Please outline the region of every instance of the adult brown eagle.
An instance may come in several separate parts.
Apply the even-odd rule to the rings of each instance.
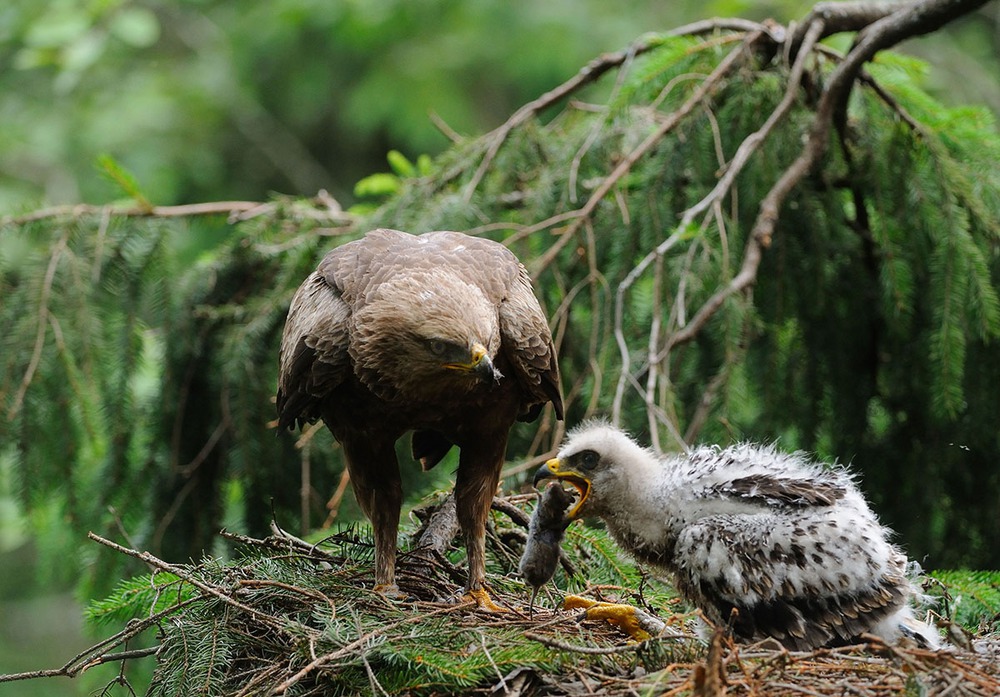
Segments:
[[[391,595],[398,593],[394,574],[398,523],[402,498],[400,474],[394,444],[406,431],[413,431],[412,452],[426,470],[437,464],[454,444],[461,449],[455,487],[456,508],[468,555],[469,574],[466,590],[482,606],[493,607],[485,588],[485,523],[504,459],[509,431],[515,420],[534,421],[547,401],[553,404],[557,418],[563,418],[558,368],[548,323],[533,293],[527,271],[510,250],[495,242],[445,230],[418,235],[380,228],[329,252],[293,297],[282,339],[277,397],[279,428],[291,428],[321,418],[342,445],[355,496],[374,528],[376,590]]]

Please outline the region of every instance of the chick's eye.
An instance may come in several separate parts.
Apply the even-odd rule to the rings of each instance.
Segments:
[[[598,464],[599,458],[598,454],[594,451],[588,450],[580,453],[580,460],[582,465],[587,468],[593,468]]]

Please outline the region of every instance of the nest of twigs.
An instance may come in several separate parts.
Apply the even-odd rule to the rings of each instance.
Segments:
[[[462,550],[451,542],[452,527],[447,514],[428,518],[413,535],[414,545],[398,559],[398,584],[408,599],[395,602],[373,592],[372,543],[365,530],[343,530],[313,545],[274,527],[274,535],[262,540],[223,532],[234,543],[235,559],[177,566],[92,535],[96,540],[147,562],[154,572],[123,584],[113,596],[91,607],[92,618],[125,626],[117,635],[81,654],[60,669],[5,678],[77,674],[96,664],[155,656],[157,662],[149,694],[222,695],[445,694],[578,695],[643,693],[701,695],[1000,695],[1000,636],[975,637],[966,647],[936,651],[884,644],[874,638],[860,645],[793,653],[771,644],[736,645],[720,630],[704,640],[689,629],[695,616],[673,597],[669,587],[646,578],[622,558],[601,531],[574,526],[566,537],[564,565],[533,614],[527,612],[528,591],[515,575],[532,495],[496,499],[488,537],[492,596],[509,611],[490,614],[459,598],[463,579]],[[559,602],[567,590],[599,599],[629,602],[664,620],[665,633],[637,644],[611,625],[585,620],[579,610],[562,610]],[[156,645],[134,649],[149,628],[156,628]]]

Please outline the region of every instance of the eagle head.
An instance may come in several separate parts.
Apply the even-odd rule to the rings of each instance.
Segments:
[[[497,309],[476,285],[451,273],[432,269],[424,272],[413,272],[385,282],[354,315],[350,352],[359,376],[376,393],[396,392],[411,397],[427,396],[430,392],[469,389],[482,384],[493,385],[504,377],[494,363],[500,347],[500,329]]]
[[[567,519],[572,520],[581,517],[602,516],[608,513],[626,511],[635,494],[634,487],[640,485],[651,466],[655,469],[655,458],[623,432],[602,421],[591,421],[583,424],[571,432],[556,457],[549,460],[534,475],[534,486],[547,479],[555,479],[572,485],[579,492],[580,498],[567,514]]]

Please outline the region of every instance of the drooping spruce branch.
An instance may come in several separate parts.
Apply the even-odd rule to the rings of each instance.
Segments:
[[[551,309],[573,419],[604,412],[664,447],[683,447],[694,438],[789,437],[797,446],[830,448],[831,457],[867,457],[874,468],[886,458],[858,447],[868,441],[907,455],[905,443],[888,444],[895,427],[876,420],[882,408],[910,413],[942,398],[914,393],[918,379],[900,389],[912,398],[898,397],[879,361],[903,355],[892,344],[902,332],[926,348],[928,339],[942,348],[926,351],[917,372],[937,375],[951,413],[961,402],[964,353],[950,349],[967,340],[956,333],[962,322],[987,343],[1000,335],[993,283],[984,263],[999,209],[989,184],[972,184],[970,169],[942,175],[967,154],[990,183],[998,179],[986,153],[997,151],[995,131],[988,120],[964,119],[926,101],[897,74],[908,67],[900,58],[878,52],[969,12],[977,3],[923,2],[904,4],[842,3],[818,6],[793,31],[771,23],[745,27],[717,24],[712,33],[641,39],[631,57],[627,51],[595,62],[614,84],[605,102],[588,103],[587,81],[576,77],[521,110],[494,133],[444,159],[447,177],[426,187],[416,184],[374,219],[426,229],[457,219],[477,234],[513,231],[505,241],[524,257]],[[960,320],[954,300],[939,327],[913,324],[936,302],[921,291],[962,275],[958,268],[972,268],[976,295]],[[955,223],[972,220],[966,243],[952,247],[959,263],[941,267],[923,251],[946,240],[944,213]],[[844,264],[844,268],[865,270],[853,303],[845,272],[825,269],[853,256],[859,239],[870,263]],[[855,96],[842,151],[828,153],[828,142],[847,93]],[[817,41],[842,30],[860,32],[854,48],[842,55]],[[740,403],[758,404],[746,391],[767,395],[768,416],[731,420]],[[760,30],[755,47],[724,66],[731,46]],[[918,223],[907,197],[950,202],[945,206],[922,208]],[[561,102],[565,109],[544,127],[533,116]],[[754,360],[750,353],[763,344],[780,348]],[[779,359],[788,377],[764,375]],[[984,442],[977,457],[988,462],[992,447]],[[455,204],[457,192],[470,204],[467,212]],[[926,419],[909,413],[911,425]],[[957,283],[955,298],[967,291]]]
[[[861,18],[877,20],[863,27],[864,31],[831,75],[818,104],[807,142],[801,155],[786,171],[760,204],[760,213],[752,231],[752,237],[764,246],[768,245],[782,204],[790,192],[812,168],[825,151],[834,119],[845,119],[845,105],[863,66],[879,52],[893,46],[906,39],[928,33],[986,4],[990,0],[921,0],[912,4],[893,5],[893,11],[887,15],[867,11],[864,5],[854,6]],[[823,10],[807,21],[823,25],[830,5],[825,5]]]

